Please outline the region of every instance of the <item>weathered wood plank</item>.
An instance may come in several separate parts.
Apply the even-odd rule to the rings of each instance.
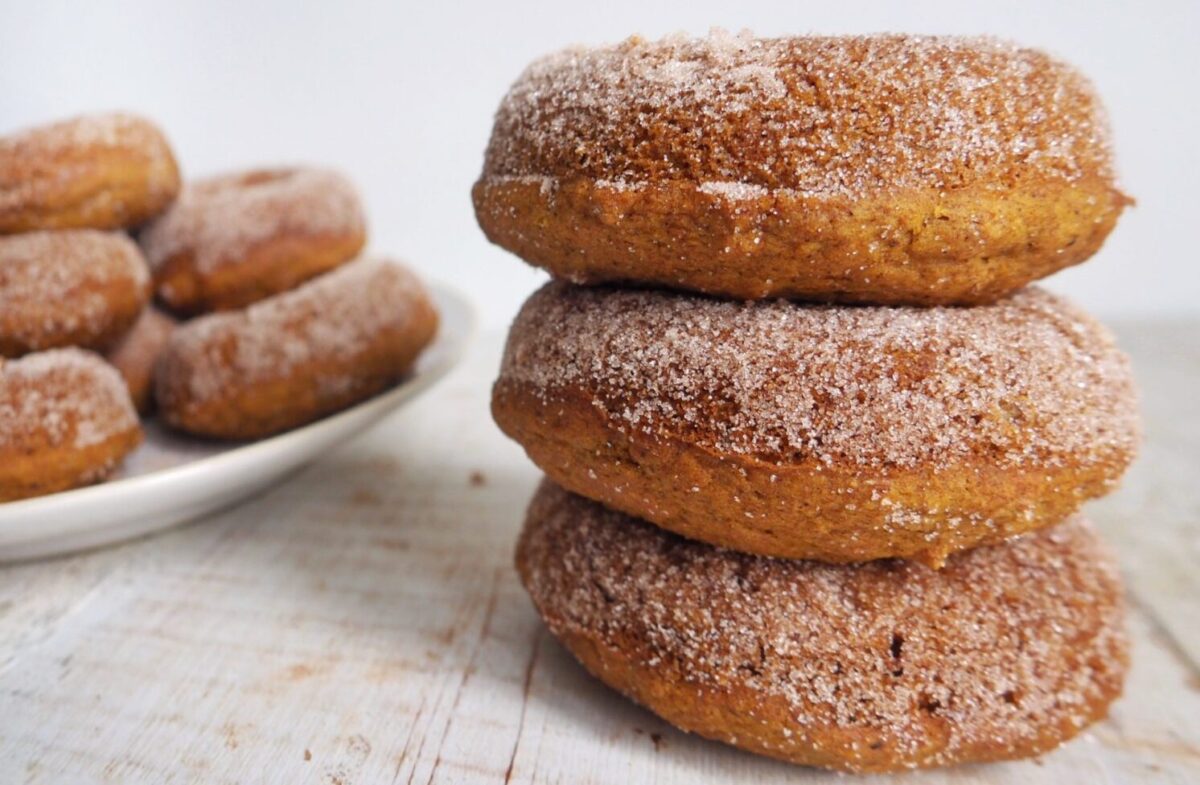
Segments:
[[[1118,552],[1134,596],[1190,661],[1195,677],[1200,680],[1200,573],[1195,566],[1200,563],[1200,418],[1197,414],[1197,396],[1200,391],[1200,323],[1180,321],[1115,325],[1120,344],[1131,354],[1141,394],[1145,436],[1141,456],[1131,469],[1118,492],[1090,506],[1089,512]]]

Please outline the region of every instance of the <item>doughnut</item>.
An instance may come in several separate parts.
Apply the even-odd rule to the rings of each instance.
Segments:
[[[492,398],[493,417],[549,477],[567,489],[696,540],[761,555],[842,563],[900,556],[938,566],[949,554],[1059,522],[1087,499],[1107,493],[1132,459],[1140,435],[1129,363],[1102,326],[1064,301],[1034,287],[990,306],[920,308],[800,305],[786,301],[731,302],[678,293],[583,287],[553,281],[530,297],[513,324]]]
[[[892,35],[763,39],[718,33],[698,40],[675,36],[652,43],[636,37],[604,49],[573,48],[533,62],[501,102],[473,198],[479,223],[491,241],[555,275],[579,283],[627,283],[664,286],[741,299],[782,297],[823,302],[908,305],[987,304],[1057,270],[1083,261],[1097,251],[1130,200],[1116,187],[1104,111],[1085,77],[1043,53],[988,38]]]
[[[151,306],[146,308],[130,330],[106,355],[106,360],[118,370],[125,382],[138,414],[149,414],[153,404],[153,381],[157,361],[178,323],[171,317],[155,307]]]
[[[1104,716],[1121,691],[1128,660],[1120,579],[1113,558],[1088,523],[1078,518],[1006,543],[955,555],[941,571],[894,559],[849,566],[756,557],[685,540],[545,483],[532,502],[515,558],[521,579],[550,631],[597,678],[685,731],[793,763],[854,772],[881,772],[1027,757],[1049,751]]]
[[[157,215],[169,205],[179,191],[180,179],[176,161],[162,132],[146,119],[126,114],[115,113],[83,116],[0,137],[0,235],[34,230],[80,228],[111,229],[136,226]]]
[[[175,205],[141,233],[140,240],[154,274],[158,297],[173,310],[187,314],[239,308],[294,287],[355,257],[365,243],[365,217],[355,187],[337,173],[316,169],[275,169],[226,174],[186,185]]]
[[[422,284],[406,268],[380,259],[364,258],[342,267],[290,291],[252,305],[246,310],[206,315],[182,325],[172,335],[159,361],[155,383],[160,416],[168,425],[196,435],[226,439],[253,439],[299,426],[369,398],[404,376],[437,330],[437,314]]]
[[[31,354],[16,360],[0,359],[0,503],[70,489],[102,480],[141,442],[142,432],[128,393],[119,374],[98,356],[74,347]]]
[[[85,229],[36,232],[0,237],[0,356],[15,357],[29,352],[71,345],[101,349],[107,347],[125,333],[137,319],[149,296],[149,274],[138,246],[122,233]]]

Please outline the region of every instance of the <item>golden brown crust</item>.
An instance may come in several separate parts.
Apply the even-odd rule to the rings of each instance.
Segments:
[[[951,553],[1059,522],[1087,499],[1109,492],[1132,458],[1138,438],[1135,396],[1127,362],[1103,327],[1057,298],[1033,289],[995,305],[969,309],[808,307],[785,303],[733,303],[665,293],[596,289],[552,283],[533,296],[515,321],[492,398],[495,420],[553,480],[578,493],[691,538],[751,553],[842,562],[901,556],[938,565]]]
[[[556,276],[578,283],[655,285],[741,299],[784,297],[815,302],[933,306],[988,304],[1056,271],[1083,262],[1098,251],[1127,200],[1104,181],[1023,183],[1020,191],[968,186],[943,195],[913,192],[872,199],[812,199],[778,191],[740,200],[701,191],[692,183],[670,183],[626,190],[579,179],[546,185],[537,182],[500,180],[477,183],[474,194],[479,223],[490,240]]]
[[[28,355],[19,360],[0,360],[0,502],[38,496],[104,480],[141,441],[142,433],[127,391],[119,374],[96,355],[76,349],[60,349]]]
[[[537,609],[555,635],[595,676],[685,730],[794,763],[858,772],[877,772],[1026,757],[1048,751],[1104,716],[1121,689],[1128,658],[1119,578],[1113,559],[1087,524],[1077,519],[1008,543],[955,555],[941,572],[894,560],[847,567],[754,557],[684,540],[545,483],[533,501],[517,551],[517,567]]]
[[[697,40],[630,41],[600,50],[570,50],[533,63],[502,102],[474,198],[478,219],[489,239],[559,276],[581,283],[641,282],[740,298],[775,297],[884,304],[973,304],[993,301],[1029,282],[1087,258],[1099,248],[1128,200],[1115,186],[1103,110],[1083,76],[1042,53],[986,39],[905,36],[763,39],[719,35]]]
[[[104,349],[120,338],[136,320],[149,298],[149,275],[139,248],[123,233],[82,229],[34,232],[0,237],[0,356],[14,357],[34,351],[67,346]]]
[[[163,133],[151,122],[136,116],[118,113],[84,116],[0,137],[0,234],[47,229],[89,228],[112,229],[138,226],[166,208],[179,192],[180,179],[177,165]]]
[[[289,289],[354,258],[366,242],[365,216],[355,188],[338,173],[315,169],[250,170],[189,183],[174,206],[143,232],[140,239],[154,273],[158,297],[176,312],[191,313],[240,308]]]
[[[413,274],[401,266],[378,259],[361,259],[287,292],[252,305],[244,311],[216,313],[186,323],[175,331],[156,369],[156,394],[160,415],[167,424],[193,434],[226,439],[257,438],[298,426],[359,402],[388,387],[406,373],[436,332],[438,316],[426,291]]]
[[[951,554],[1056,523],[1077,510],[1083,501],[1109,493],[1127,464],[1128,456],[1113,456],[1095,465],[1072,467],[996,467],[983,458],[969,456],[931,475],[927,470],[894,468],[873,472],[844,467],[829,468],[816,461],[781,464],[719,453],[677,440],[647,438],[642,433],[614,430],[585,397],[557,397],[552,401],[498,386],[492,410],[502,429],[524,447],[531,460],[557,482],[582,495],[692,539],[748,553],[840,563],[895,557],[919,560],[937,568]]]
[[[146,416],[152,409],[154,373],[158,359],[178,324],[176,320],[153,306],[148,306],[127,333],[106,355],[106,359],[122,375],[138,413]]]

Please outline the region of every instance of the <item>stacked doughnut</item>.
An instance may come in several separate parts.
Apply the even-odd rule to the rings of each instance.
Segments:
[[[340,175],[319,169],[259,170],[215,177],[181,186],[178,167],[163,134],[145,119],[116,114],[82,117],[0,138],[0,502],[64,490],[106,478],[143,439],[138,415],[155,408],[164,424],[201,437],[243,439],[262,437],[312,421],[374,395],[404,375],[436,331],[437,316],[424,286],[405,268],[376,258],[356,258],[365,243],[365,219],[355,188]]]
[[[1082,75],[1040,52],[986,39],[886,35],[765,40],[717,33],[703,39],[629,40],[613,48],[568,50],[531,64],[502,102],[473,197],[479,222],[490,239],[557,278],[530,297],[513,324],[491,402],[495,419],[547,475],[530,506],[516,556],[521,578],[550,629],[593,674],[682,729],[791,762],[850,771],[883,771],[1037,755],[1102,717],[1121,690],[1127,659],[1119,576],[1111,556],[1077,508],[1112,489],[1135,452],[1139,429],[1130,367],[1106,330],[1078,308],[1028,283],[1094,254],[1129,201],[1115,185],[1102,108]]]

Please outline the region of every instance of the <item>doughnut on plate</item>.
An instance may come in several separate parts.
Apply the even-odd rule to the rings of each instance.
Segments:
[[[121,472],[105,484],[0,505],[0,563],[66,553],[118,542],[177,525],[228,507],[268,487],[356,435],[415,398],[441,379],[459,360],[474,329],[473,307],[457,292],[436,284],[427,284],[440,317],[438,335],[419,357],[414,372],[394,387],[350,409],[268,439],[247,443],[210,442],[171,433],[152,420],[146,423],[145,443],[127,458]]]

